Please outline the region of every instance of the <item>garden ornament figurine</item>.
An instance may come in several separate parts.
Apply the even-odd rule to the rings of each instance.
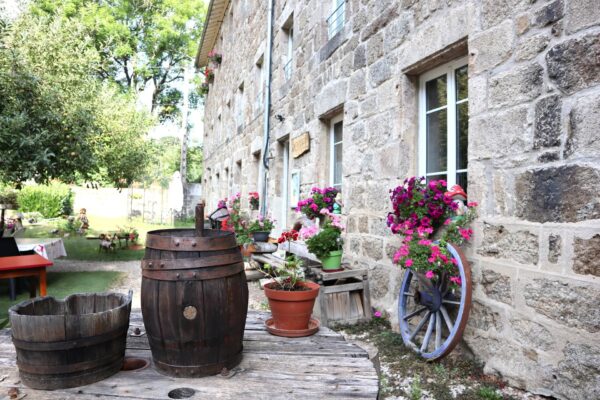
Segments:
[[[453,202],[459,206],[456,210],[456,215],[459,216],[466,214],[467,208],[466,202],[467,200],[467,195],[460,185],[453,185],[449,191],[444,194],[449,197],[453,200]]]

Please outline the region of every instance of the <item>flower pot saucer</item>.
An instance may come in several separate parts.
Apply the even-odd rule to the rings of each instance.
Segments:
[[[320,326],[320,322],[318,319],[311,317],[309,323],[308,329],[294,330],[290,330],[280,329],[275,327],[274,323],[273,318],[270,318],[265,321],[265,325],[267,329],[267,331],[273,335],[292,338],[297,337],[302,337],[309,336],[314,334],[318,331]]]

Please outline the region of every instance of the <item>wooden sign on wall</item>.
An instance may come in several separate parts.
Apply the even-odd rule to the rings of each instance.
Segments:
[[[305,132],[297,137],[292,139],[291,146],[292,144],[292,152],[293,158],[297,158],[310,150],[310,136],[309,132]]]

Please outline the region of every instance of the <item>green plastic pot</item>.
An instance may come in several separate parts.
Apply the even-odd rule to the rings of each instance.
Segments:
[[[340,250],[330,252],[328,257],[321,258],[322,267],[324,271],[333,270],[337,270],[341,268],[342,251]]]

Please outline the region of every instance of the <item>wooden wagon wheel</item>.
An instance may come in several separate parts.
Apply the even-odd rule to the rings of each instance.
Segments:
[[[453,257],[457,260],[461,281],[460,288],[453,288],[450,284],[448,274],[442,274],[438,282],[427,279],[420,274],[407,269],[404,276],[399,295],[398,310],[400,331],[405,345],[412,348],[427,360],[438,360],[450,353],[460,340],[468,319],[471,306],[471,269],[463,253],[458,247],[448,244],[447,248]]]

